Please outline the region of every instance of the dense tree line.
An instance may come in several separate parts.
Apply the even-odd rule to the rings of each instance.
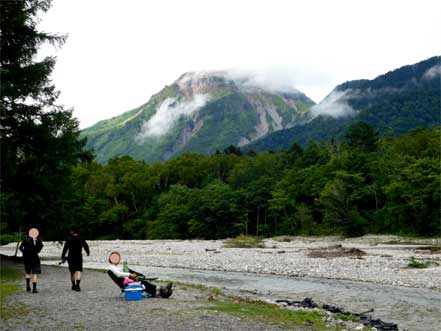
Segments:
[[[15,1],[3,0],[0,4],[0,37],[1,46],[0,69],[0,134],[1,140],[0,153],[0,233],[5,234],[23,229],[31,224],[44,228],[47,235],[54,238],[62,227],[62,221],[66,212],[65,208],[66,194],[69,190],[71,169],[79,162],[91,159],[92,155],[84,150],[85,140],[80,140],[78,122],[72,115],[72,111],[65,109],[56,103],[58,93],[49,78],[55,64],[55,57],[47,57],[39,61],[36,57],[39,47],[46,43],[60,46],[66,41],[64,36],[37,31],[38,15],[49,10],[51,0],[31,0]]]
[[[296,144],[284,152],[241,155],[239,149],[231,147],[214,155],[185,154],[176,159],[152,165],[126,157],[114,158],[105,166],[96,162],[82,163],[74,167],[70,180],[72,187],[69,196],[64,195],[65,216],[59,220],[60,227],[79,226],[88,238],[124,238],[128,239],[157,238],[202,238],[211,239],[231,237],[242,233],[261,236],[342,234],[349,236],[371,233],[389,233],[427,236],[440,235],[440,147],[441,129],[416,129],[408,134],[395,138],[378,139],[375,131],[364,122],[351,126],[347,133],[345,142],[309,143],[304,150]]]

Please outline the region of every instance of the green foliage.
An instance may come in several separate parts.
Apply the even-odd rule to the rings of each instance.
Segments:
[[[0,234],[0,245],[4,245],[8,244],[12,242],[16,242],[21,240],[21,238],[18,233],[13,234],[7,233],[4,233]]]
[[[240,235],[233,239],[229,239],[224,243],[224,247],[229,248],[263,248],[265,247],[262,239],[263,238],[246,235]]]
[[[378,141],[378,133],[370,126],[364,122],[358,122],[353,124],[349,127],[345,136],[348,142],[349,146],[355,149],[366,152],[372,152],[376,150]]]
[[[274,117],[267,114],[268,132],[287,126],[302,120],[313,102],[301,93],[289,95],[259,91],[245,92],[238,88],[233,84],[224,83],[208,90],[209,98],[206,104],[197,111],[197,116],[180,116],[172,129],[160,136],[139,139],[139,133],[143,131],[143,126],[155,113],[157,109],[166,98],[182,99],[183,95],[177,84],[173,84],[164,88],[161,92],[155,95],[144,105],[118,116],[98,123],[82,132],[82,136],[89,138],[87,147],[95,150],[98,162],[104,163],[114,157],[129,155],[136,159],[152,163],[159,162],[175,158],[186,152],[212,154],[217,150],[221,151],[240,142],[253,139],[257,134],[256,127],[260,125],[262,108],[274,110],[281,117],[281,123],[276,123]]]
[[[8,300],[8,298],[19,291],[20,287],[16,284],[16,280],[20,277],[20,273],[13,267],[8,265],[5,265],[4,261],[1,261],[0,272],[0,320],[4,321],[11,318],[15,316],[25,316],[29,312],[26,306],[22,304],[13,303]]]
[[[91,238],[116,238],[139,239],[143,238],[180,239],[199,238],[208,239],[233,238],[241,234],[248,238],[284,235],[335,235],[355,236],[367,233],[388,233],[405,235],[436,236],[441,232],[439,206],[441,182],[440,151],[432,145],[441,139],[441,129],[430,129],[418,129],[399,137],[381,139],[375,151],[366,152],[335,141],[327,143],[310,143],[304,151],[297,147],[288,152],[260,153],[253,156],[234,153],[220,153],[210,156],[186,153],[175,159],[153,165],[127,157],[110,159],[109,164],[87,163],[76,166],[70,178],[75,192],[65,204],[72,216],[66,223],[84,228],[84,236]],[[236,244],[241,240],[232,240]]]
[[[403,67],[380,76],[372,80],[363,80],[347,82],[336,87],[335,91],[345,93],[345,102],[358,112],[352,117],[342,117],[336,118],[326,115],[322,115],[308,121],[302,125],[297,125],[291,128],[274,132],[267,135],[243,148],[245,153],[249,148],[255,151],[286,150],[294,142],[304,146],[310,141],[325,141],[334,138],[339,141],[343,141],[347,128],[362,121],[375,129],[381,137],[390,134],[397,136],[408,132],[417,127],[432,128],[438,126],[441,122],[441,113],[439,109],[441,102],[441,82],[437,77],[429,80],[425,74],[430,68],[439,65],[441,57],[437,56],[412,65]],[[373,141],[368,144],[374,147]]]
[[[10,282],[16,280],[20,277],[20,273],[13,267],[11,266],[5,265],[3,261],[0,269],[0,277],[1,283],[8,282]]]
[[[189,237],[189,222],[192,218],[193,214],[192,202],[193,202],[198,192],[198,189],[191,189],[183,185],[172,185],[169,191],[161,195],[158,202],[159,211],[157,219],[154,223],[149,226],[148,233],[149,237],[157,239],[165,239],[172,238],[185,239]]]
[[[423,262],[424,261],[418,261],[415,257],[411,256],[409,260],[408,265],[409,268],[426,268],[430,266],[430,262],[427,261]]]
[[[213,306],[207,308],[207,309],[253,319],[259,321],[268,323],[285,328],[291,328],[295,327],[302,328],[306,325],[313,330],[324,331],[340,330],[336,327],[328,326],[324,320],[324,313],[315,311],[295,310],[286,309],[275,305],[260,301],[252,300],[246,300],[237,298],[239,299],[229,299],[221,301],[216,301]]]
[[[341,171],[336,173],[335,178],[327,183],[320,194],[320,201],[323,205],[325,209],[325,221],[338,232],[340,230],[345,236],[359,236],[364,234],[365,230],[364,228],[367,222],[361,217],[356,209],[357,204],[356,203],[359,195],[358,190],[363,184],[363,178],[358,174],[350,174]]]
[[[66,110],[56,104],[58,93],[49,78],[55,64],[55,57],[47,57],[38,62],[36,55],[39,48],[46,43],[61,46],[67,37],[47,33],[37,30],[39,19],[38,15],[47,11],[50,7],[51,1],[24,0],[22,1],[2,1],[0,9],[1,39],[0,77],[1,83],[0,117],[1,155],[0,160],[2,193],[1,204],[2,221],[8,224],[9,232],[19,231],[31,223],[41,228],[47,238],[53,238],[64,229],[64,224],[59,220],[71,217],[69,210],[65,208],[65,201],[70,198],[71,189],[69,179],[71,168],[79,162],[91,160],[92,154],[83,151],[86,139],[79,139],[78,121],[72,117],[72,110]]]

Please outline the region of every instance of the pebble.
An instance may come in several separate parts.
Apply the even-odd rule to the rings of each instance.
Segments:
[[[441,266],[415,270],[407,267],[407,262],[412,255],[420,259],[430,259],[434,261],[441,261],[441,254],[431,254],[422,250],[417,253],[412,249],[408,249],[413,245],[388,245],[384,243],[399,240],[393,236],[366,236],[366,237],[344,240],[333,237],[315,238],[294,237],[290,242],[279,242],[269,238],[264,241],[266,247],[276,247],[278,254],[262,254],[267,248],[256,248],[244,249],[223,247],[224,240],[147,240],[89,241],[91,256],[84,258],[85,263],[106,263],[109,253],[114,250],[119,250],[130,265],[148,265],[160,267],[166,267],[189,268],[201,270],[217,270],[295,276],[304,276],[321,278],[350,280],[371,282],[391,285],[441,290]],[[349,257],[325,258],[314,258],[306,256],[310,249],[324,248],[337,245],[349,248],[358,248],[367,253],[363,259],[355,260]],[[46,242],[40,256],[46,260],[42,263],[56,264],[61,254],[61,247],[53,242]],[[15,243],[0,247],[0,254],[13,255],[15,248]]]

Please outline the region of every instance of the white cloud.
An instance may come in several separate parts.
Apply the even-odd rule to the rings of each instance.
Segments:
[[[151,138],[159,137],[165,134],[174,127],[181,116],[189,116],[206,104],[209,99],[208,95],[204,94],[195,94],[192,100],[178,100],[175,98],[166,98],[156,110],[155,114],[147,121],[143,125],[139,133],[135,138],[136,143],[143,143],[146,139]]]
[[[226,77],[235,81],[238,86],[247,89],[252,89],[256,87],[275,92],[297,92],[296,84],[296,80],[299,80],[299,76],[295,73],[291,71],[273,68],[271,69],[262,70],[254,69],[256,70],[233,69],[226,71]]]
[[[441,65],[435,65],[430,68],[424,73],[423,78],[426,79],[430,80],[441,76]]]
[[[228,68],[239,68],[263,70],[276,67],[282,76],[284,71],[290,84],[289,75],[293,76],[294,87],[318,102],[338,84],[344,81],[363,78],[370,79],[402,65],[411,64],[441,53],[441,45],[437,42],[441,28],[441,0],[429,0],[421,2],[403,0],[339,1],[314,0],[280,1],[231,0],[217,1],[189,0],[185,1],[173,0],[150,1],[140,0],[121,1],[115,0],[54,0],[52,8],[42,16],[41,30],[69,35],[67,42],[58,53],[50,49],[50,55],[59,55],[52,78],[57,88],[61,91],[60,102],[75,108],[74,113],[80,120],[83,127],[138,107],[184,72]],[[312,72],[321,74],[310,77]],[[305,73],[300,78],[298,72]]]
[[[355,114],[355,111],[347,102],[348,97],[351,93],[352,89],[348,89],[343,91],[334,91],[325,98],[320,104],[316,105],[311,108],[311,113],[314,118],[320,115],[328,115],[336,118],[344,116],[351,116]]]

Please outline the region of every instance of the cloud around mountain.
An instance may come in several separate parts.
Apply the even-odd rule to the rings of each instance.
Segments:
[[[135,141],[141,145],[146,139],[158,137],[162,136],[174,127],[181,116],[189,116],[206,104],[209,99],[208,94],[195,94],[191,100],[179,100],[176,98],[166,98],[160,105],[153,116],[147,121],[143,125],[139,134],[135,137]]]

